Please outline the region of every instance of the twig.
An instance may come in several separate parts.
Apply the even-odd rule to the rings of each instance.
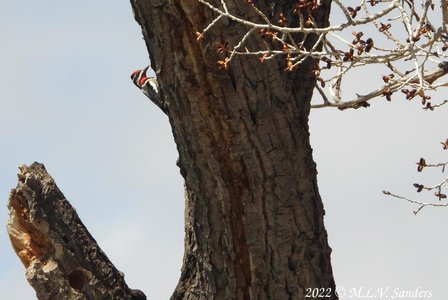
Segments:
[[[388,191],[383,191],[382,193],[388,196],[389,196],[407,201],[414,204],[420,205],[420,207],[415,211],[414,212],[415,215],[422,209],[427,206],[438,207],[447,207],[448,205],[448,203],[437,203],[423,202],[415,200],[410,199],[405,197],[394,194]]]

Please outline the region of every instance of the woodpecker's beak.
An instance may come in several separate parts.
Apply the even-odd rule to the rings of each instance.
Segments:
[[[145,67],[141,72],[142,72],[142,75],[146,76],[147,71],[149,68],[149,66]]]

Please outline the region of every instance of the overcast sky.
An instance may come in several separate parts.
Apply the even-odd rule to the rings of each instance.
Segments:
[[[12,249],[5,228],[8,216],[6,205],[9,191],[17,184],[17,166],[35,161],[43,163],[92,234],[117,268],[124,272],[131,288],[141,289],[152,299],[168,299],[175,287],[179,277],[183,251],[183,182],[176,165],[177,153],[167,118],[135,88],[129,78],[131,72],[148,64],[148,57],[138,24],[134,21],[128,1],[115,0],[81,1],[0,1],[1,78],[0,105],[0,194],[3,200],[0,210],[0,222],[4,229],[0,231],[0,293],[3,299],[16,300],[35,299],[34,292],[25,280],[23,267]],[[426,171],[417,175],[415,162],[422,156],[431,161],[446,160],[448,154],[442,151],[439,142],[448,137],[446,107],[433,112],[424,112],[417,101],[409,103],[397,96],[391,104],[380,98],[372,102],[371,108],[343,112],[327,109],[313,111],[311,115],[311,135],[315,158],[318,166],[320,191],[326,208],[326,224],[333,253],[332,258],[336,283],[348,290],[358,288],[414,290],[418,288],[432,291],[434,299],[447,299],[448,260],[446,230],[448,226],[447,209],[426,208],[414,217],[412,205],[382,195],[381,190],[386,189],[405,195],[416,196],[413,182],[435,183],[442,178],[440,171]],[[367,91],[374,79],[366,75],[350,77],[350,88],[343,93],[352,99],[355,92]],[[432,98],[446,99],[448,95],[443,92]]]

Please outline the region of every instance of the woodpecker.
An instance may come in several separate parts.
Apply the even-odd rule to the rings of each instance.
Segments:
[[[158,84],[156,77],[148,77],[146,73],[149,67],[149,65],[143,69],[134,71],[131,75],[131,79],[136,86],[154,103],[165,112],[166,112],[165,106],[160,96]]]
[[[138,70],[134,71],[131,75],[131,78],[133,82],[137,87],[141,89],[144,94],[151,100],[153,101],[157,98],[159,97],[158,85],[157,80],[155,77],[148,77],[146,73],[149,67],[150,66],[146,67],[142,70]]]

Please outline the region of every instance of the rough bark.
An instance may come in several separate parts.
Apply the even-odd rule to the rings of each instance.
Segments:
[[[19,181],[17,187],[11,191],[8,206],[10,216],[7,228],[14,250],[26,268],[26,278],[35,290],[37,298],[41,300],[82,299],[88,300],[99,299],[147,299],[141,291],[129,289],[124,280],[124,275],[115,268],[82,223],[76,212],[58,188],[42,164],[34,163],[28,167],[22,165],[18,175]]]
[[[315,79],[311,72],[314,61],[310,59],[294,72],[285,72],[285,57],[269,60],[262,64],[254,57],[234,58],[228,70],[219,69],[217,61],[223,58],[216,53],[216,43],[229,43],[235,45],[248,29],[224,18],[198,42],[195,33],[202,30],[217,16],[196,0],[131,0],[137,22],[141,25],[153,69],[157,76],[179,153],[179,166],[186,183],[185,238],[185,252],[181,277],[172,299],[305,299],[306,288],[331,288],[331,299],[337,299],[330,260],[330,250],[323,221],[324,209],[318,190],[316,177],[317,173],[309,141],[308,118]],[[292,17],[295,1],[281,0],[273,1],[252,1],[269,16],[278,16],[278,12],[286,12],[286,17]],[[232,12],[251,20],[258,20],[259,16],[244,1],[228,0],[226,5]],[[322,6],[314,15],[317,26],[328,25],[330,1],[321,1]],[[245,45],[250,49],[260,49],[266,42],[256,34]],[[317,37],[310,35],[305,42],[305,47],[311,46]]]

